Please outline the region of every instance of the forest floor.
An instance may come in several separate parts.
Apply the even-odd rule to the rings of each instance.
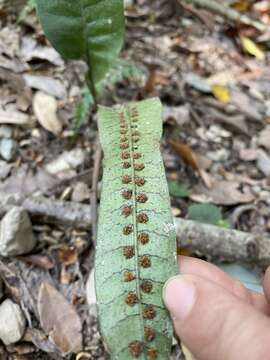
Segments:
[[[4,281],[0,295],[2,304],[8,299],[20,305],[20,315],[26,326],[14,323],[23,334],[19,343],[5,345],[0,342],[0,360],[55,359],[107,359],[98,329],[91,285],[88,289],[88,301],[92,306],[89,314],[85,285],[92,270],[94,253],[91,230],[72,218],[72,226],[67,226],[68,218],[86,211],[90,202],[94,163],[99,142],[97,129],[96,114],[87,110],[91,102],[84,83],[85,65],[79,61],[66,62],[54,51],[46,40],[34,10],[22,14],[25,1],[17,0],[11,2],[0,2],[0,192],[1,217],[14,210],[12,204],[20,204],[27,208],[27,213],[18,213],[27,228],[24,234],[27,245],[23,256],[19,256],[7,244],[2,246],[8,236],[1,224],[0,242],[0,277]],[[105,89],[98,102],[104,106],[158,96],[163,104],[164,135],[162,142],[162,150],[169,186],[174,216],[245,231],[260,235],[270,233],[270,34],[261,33],[254,28],[232,23],[206,11],[172,1],[130,0],[126,9],[127,24],[125,45],[119,61],[108,77]],[[270,6],[268,1],[230,0],[229,5],[270,26]],[[21,225],[9,217],[3,220],[15,235],[20,235]],[[52,317],[57,318],[57,332],[47,338]],[[25,204],[36,196],[51,199],[49,203]],[[99,199],[102,177],[100,172],[97,195]],[[180,351],[176,345],[174,359],[180,359]],[[51,214],[55,203],[59,208],[58,214]],[[4,327],[0,303],[0,329]],[[79,328],[82,323],[82,331],[73,331]],[[27,223],[29,214],[32,225]]]

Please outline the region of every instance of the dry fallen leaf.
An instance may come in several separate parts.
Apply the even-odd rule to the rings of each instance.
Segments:
[[[5,124],[24,125],[31,125],[31,121],[28,115],[18,111],[13,110],[15,111],[4,110],[0,109],[0,124]]]
[[[231,6],[231,7],[240,12],[243,12],[249,10],[250,6],[250,2],[247,0],[236,0],[238,1],[234,1],[232,5]]]
[[[188,145],[178,142],[177,142],[173,140],[169,140],[169,142],[173,147],[174,149],[178,154],[187,164],[191,165],[193,169],[198,170],[200,166],[199,165],[196,154],[194,152]]]
[[[221,102],[225,104],[227,104],[230,100],[230,92],[228,88],[224,86],[216,84],[214,85],[212,85],[211,88],[213,95]]]
[[[35,254],[36,255],[18,256],[17,258],[21,261],[22,261],[31,265],[34,265],[44,269],[48,270],[52,269],[54,265],[52,261],[49,258],[49,257],[43,255],[39,255]]]
[[[44,330],[49,336],[50,340],[54,342],[56,346],[60,349],[63,354],[72,353],[76,353],[82,349],[82,327],[80,319],[75,309],[64,297],[57,289],[47,283],[43,283],[40,288],[38,299],[38,309],[41,325]]]
[[[204,169],[199,162],[199,158],[198,157],[192,149],[187,145],[173,140],[169,140],[169,143],[172,145],[174,149],[185,162],[193,167],[193,169],[197,170],[205,184],[208,188],[211,188],[212,182],[211,177]]]
[[[62,130],[62,125],[57,116],[57,102],[55,98],[42,92],[37,92],[33,99],[33,106],[34,112],[40,124],[47,130],[51,132],[55,135],[59,135]]]
[[[72,265],[76,262],[78,258],[77,255],[77,251],[75,247],[70,247],[64,246],[66,247],[60,248],[59,253],[59,259],[62,264],[66,266]]]
[[[193,190],[193,194],[189,197],[194,201],[203,203],[205,202],[209,202],[213,203],[217,205],[223,205],[227,206],[232,205],[243,203],[248,203],[254,200],[253,194],[249,191],[243,192],[239,190],[240,183],[231,181],[212,181],[212,189],[207,189],[201,186],[195,186]]]
[[[263,146],[267,149],[270,150],[270,125],[268,125],[264,130],[260,132],[258,141],[259,145]]]
[[[2,194],[7,193],[17,194],[19,195],[26,196],[30,194],[33,195],[36,191],[40,194],[45,192],[47,190],[52,188],[58,184],[58,180],[54,177],[46,172],[43,168],[39,167],[33,171],[29,165],[24,164],[17,168],[13,171],[12,176],[8,178],[4,181],[0,183],[0,191]]]
[[[264,60],[265,59],[265,55],[264,53],[259,47],[256,43],[249,38],[244,36],[241,36],[240,40],[241,42],[241,44],[244,50],[251,55],[255,56],[256,58],[260,60]]]
[[[257,149],[253,148],[245,148],[240,150],[239,155],[240,159],[244,161],[255,161],[257,158]]]
[[[27,73],[26,72],[23,76],[27,86],[31,88],[39,90],[57,98],[62,99],[66,98],[66,90],[61,82],[52,78],[46,76],[38,75],[34,75]]]
[[[260,149],[257,153],[257,166],[260,171],[266,176],[270,176],[270,157],[267,152],[264,151]]]

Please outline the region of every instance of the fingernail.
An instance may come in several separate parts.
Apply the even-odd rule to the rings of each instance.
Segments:
[[[192,310],[193,306],[195,302],[196,293],[196,289],[194,284],[183,276],[179,275],[168,280],[164,286],[163,293],[163,298],[166,305],[168,309],[174,317],[178,320],[185,320],[189,315]]]

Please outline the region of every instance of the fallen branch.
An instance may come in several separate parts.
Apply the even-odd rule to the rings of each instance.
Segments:
[[[270,238],[265,236],[257,236],[253,234],[235,230],[227,229],[215,226],[182,219],[176,219],[176,228],[178,243],[180,247],[200,252],[205,255],[208,255],[217,259],[229,261],[236,261],[255,264],[260,266],[265,267],[270,265]]]
[[[219,3],[214,0],[177,0],[180,5],[182,1],[184,1],[192,5],[194,5],[200,8],[208,10],[212,12],[220,15],[228,19],[228,20],[244,24],[250,26],[251,26],[262,32],[270,30],[268,26],[264,24],[245,15],[241,14],[237,11],[221,3]]]
[[[37,219],[42,219],[42,221],[49,223],[67,225],[89,230],[92,222],[91,213],[91,206],[74,202],[70,202],[50,199],[42,197],[33,197],[25,198],[15,194],[0,194],[0,216],[2,216],[13,206],[21,206],[30,213],[31,218]]]
[[[237,261],[245,263],[254,264],[264,267],[270,265],[270,237],[260,236],[235,230],[227,229],[215,226],[177,218],[176,217],[175,221],[178,244],[181,248],[189,249],[193,252],[199,252],[207,256],[222,260],[231,261]],[[4,195],[0,193],[0,215],[2,216],[14,205],[24,207],[33,219],[37,218],[49,223],[66,225],[87,230],[92,228],[91,206],[88,205],[44,198],[22,198],[16,195]]]

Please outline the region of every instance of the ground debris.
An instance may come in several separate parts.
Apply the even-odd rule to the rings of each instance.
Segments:
[[[15,207],[22,207],[31,219],[36,244],[23,255],[5,257],[0,262],[0,276],[3,282],[1,301],[8,299],[19,306],[26,320],[26,328],[22,340],[8,346],[0,345],[0,358],[4,360],[61,360],[108,359],[97,324],[93,277],[92,209],[88,202],[94,193],[99,201],[101,179],[92,172],[98,140],[96,114],[92,109],[85,111],[85,124],[76,125],[73,111],[89,92],[84,89],[86,66],[80,61],[65,62],[46,40],[34,11],[17,21],[26,2],[22,0],[0,0],[0,147],[14,144],[14,151],[0,153],[0,216],[5,222],[5,215]],[[127,26],[125,47],[121,55],[126,67],[109,76],[98,102],[105,106],[153,96],[159,96],[164,106],[164,132],[162,147],[168,179],[175,184],[177,189],[187,189],[171,195],[174,216],[185,218],[194,202],[209,202],[218,205],[225,225],[261,236],[263,246],[268,243],[270,227],[269,217],[270,191],[269,159],[270,141],[269,133],[270,109],[269,34],[256,32],[252,27],[233,26],[220,18],[188,5],[181,8],[176,1],[157,0],[153,2],[128,0],[126,4]],[[268,1],[253,2],[243,13],[266,24],[270,24]],[[213,235],[211,242],[207,239],[206,258],[218,259],[217,248],[235,260],[235,242],[227,254],[223,247],[224,243],[210,247],[217,239]],[[204,226],[198,236],[188,243],[185,232],[181,235],[182,219],[177,228],[186,247],[197,253],[198,248],[203,253],[202,237]],[[55,305],[54,318],[47,316],[49,305],[39,303],[39,296],[52,304],[53,293],[60,302]],[[239,258],[252,260],[245,247],[246,235],[240,234],[243,254]],[[175,341],[171,360],[182,359],[181,351]],[[67,315],[70,311],[75,325],[75,337],[64,326],[72,327]],[[91,309],[89,313],[84,286],[91,273],[86,292]],[[57,322],[57,335],[51,328],[53,321]],[[269,258],[259,258],[258,263],[264,265]],[[89,186],[96,176],[96,188]],[[178,152],[172,148],[171,143],[178,144]],[[76,354],[66,353],[76,348]],[[247,1],[237,1],[242,6]],[[217,227],[221,234],[224,228]]]
[[[39,291],[38,302],[38,308],[41,324],[41,325],[50,338],[63,354],[76,352],[82,349],[82,335],[81,333],[82,327],[80,319],[76,311],[56,289],[49,284],[43,283]]]

